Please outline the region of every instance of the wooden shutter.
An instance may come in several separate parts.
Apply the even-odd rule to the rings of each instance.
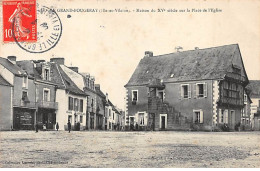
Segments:
[[[195,98],[197,98],[197,89],[196,91],[197,87],[196,82],[193,87],[194,97]]]
[[[201,109],[200,114],[200,123],[203,123],[203,111]]]
[[[191,98],[191,84],[189,84],[188,87],[188,98]]]
[[[222,114],[222,109],[219,109],[219,119],[218,117],[219,123],[223,123],[221,122]]]
[[[179,88],[179,100],[183,99],[183,92],[182,85],[180,85]]]
[[[204,93],[204,97],[207,97],[207,83],[204,83],[203,86]]]

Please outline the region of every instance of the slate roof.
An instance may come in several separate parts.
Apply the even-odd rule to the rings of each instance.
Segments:
[[[248,92],[251,98],[260,98],[260,80],[250,80],[249,83],[246,88],[248,89]]]
[[[61,66],[56,64],[57,67],[64,82],[66,89],[67,90],[71,93],[78,95],[82,95],[86,96],[86,93],[85,93],[77,87],[77,86],[70,78],[62,69]]]
[[[55,63],[49,62],[48,63],[50,66],[50,71],[51,69],[50,76],[51,80],[50,81],[44,80],[42,81],[54,83],[58,88],[67,90],[71,93],[78,95],[86,95],[83,91],[78,88],[77,86],[63,70],[61,66]],[[27,72],[29,76],[42,80],[41,74],[36,70],[34,66],[34,62],[31,60],[25,60],[21,61],[17,61],[17,65],[19,66]],[[39,64],[37,65],[41,65],[43,64]]]
[[[224,78],[227,70],[232,64],[232,60],[235,55],[240,54],[239,48],[237,44],[231,44],[233,45],[228,45],[216,47],[179,52],[162,55],[150,57],[144,57],[139,63],[128,83],[124,86],[127,86],[147,85],[151,79],[163,79],[164,82],[173,82],[186,81],[197,80],[216,79],[220,79]]]
[[[18,76],[24,76],[22,75],[26,74],[21,68],[11,62],[6,58],[4,58],[0,57],[0,65],[2,65],[12,73]]]
[[[0,74],[0,85],[7,86],[13,86],[7,81],[6,81]]]

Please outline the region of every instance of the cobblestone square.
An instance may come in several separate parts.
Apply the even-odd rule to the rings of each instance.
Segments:
[[[115,167],[117,168],[124,167],[195,167],[260,167],[260,132],[104,132],[100,131],[86,132],[82,131],[69,133],[64,131],[54,132],[56,131],[42,131],[35,133],[32,131],[18,131],[14,132],[0,132],[1,139],[0,154],[0,166],[3,167],[88,167],[108,168]]]

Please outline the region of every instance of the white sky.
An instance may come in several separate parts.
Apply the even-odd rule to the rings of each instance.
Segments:
[[[56,47],[51,50],[41,54],[31,54],[19,48],[15,43],[8,44],[0,43],[0,56],[5,57],[12,55],[17,56],[17,60],[44,59],[48,61],[51,57],[64,57],[66,66],[78,66],[80,72],[87,72],[96,77],[96,83],[101,84],[101,88],[104,93],[108,93],[110,98],[114,104],[124,109],[124,101],[125,91],[124,86],[130,78],[140,60],[144,55],[144,51],[149,50],[154,52],[154,55],[164,54],[174,52],[175,46],[181,46],[186,50],[194,49],[194,47],[205,48],[230,44],[238,43],[239,45],[249,79],[260,79],[260,1],[255,0],[243,1],[244,0],[214,1],[210,0],[206,1],[182,1],[178,0],[168,1],[116,1],[98,0],[93,2],[80,0],[53,0],[48,2],[45,0],[37,0],[40,4],[58,9],[69,8],[92,8],[105,9],[126,8],[131,9],[174,8],[178,9],[195,8],[219,8],[224,12],[218,13],[137,13],[133,12],[129,13],[71,13],[57,12],[63,24],[63,30],[61,38]],[[72,18],[66,18],[69,13]],[[3,42],[1,33],[0,41]]]

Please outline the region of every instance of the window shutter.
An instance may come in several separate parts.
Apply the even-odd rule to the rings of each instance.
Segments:
[[[180,85],[179,88],[179,100],[183,99],[183,92],[182,85]]]
[[[225,110],[225,111],[224,115],[225,113],[224,119],[224,123],[227,123],[228,125],[228,110]]]
[[[203,111],[201,109],[200,114],[200,123],[203,123]]]
[[[203,86],[204,92],[204,97],[207,97],[207,83],[204,83],[204,88]]]
[[[194,110],[193,112],[193,123],[195,123],[196,118],[196,114]]]
[[[188,87],[188,98],[191,98],[191,84],[189,84]]]
[[[222,114],[222,109],[219,109],[219,123],[223,123],[221,122]]]
[[[70,110],[70,97],[68,97],[68,110]]]
[[[194,98],[197,98],[197,91],[196,88],[197,90],[197,85],[195,83],[193,87],[194,93]]]

